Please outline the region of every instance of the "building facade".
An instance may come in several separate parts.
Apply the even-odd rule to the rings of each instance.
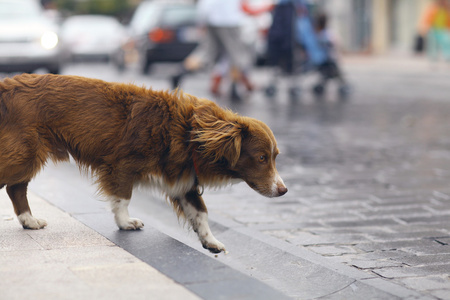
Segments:
[[[355,53],[388,54],[393,53],[399,53],[403,54],[412,52],[413,44],[417,31],[420,17],[425,7],[431,0],[316,0],[317,6],[322,8],[330,17],[330,26],[337,34],[339,43],[343,51]]]

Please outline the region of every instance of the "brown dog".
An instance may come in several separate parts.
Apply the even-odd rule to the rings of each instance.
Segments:
[[[168,197],[179,217],[185,217],[198,235],[203,247],[213,252],[225,251],[225,246],[213,237],[208,224],[207,210],[200,193],[200,186],[219,186],[243,179],[249,186],[264,196],[275,197],[285,194],[287,190],[275,167],[275,159],[279,151],[273,133],[264,123],[223,109],[210,101],[176,91],[171,93],[151,90],[129,84],[109,83],[99,80],[70,76],[24,74],[0,81],[0,188],[5,186],[19,220],[24,228],[39,229],[47,225],[46,221],[32,217],[26,194],[28,183],[45,164],[48,160],[64,161],[69,159],[69,154],[75,159],[80,167],[90,169],[97,179],[100,190],[110,200],[117,225],[124,230],[133,230],[143,228],[142,220],[129,217],[128,207],[134,185],[142,184],[161,189]]]

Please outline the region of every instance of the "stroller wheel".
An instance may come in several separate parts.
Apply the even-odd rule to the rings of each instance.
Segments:
[[[346,85],[343,85],[339,87],[338,91],[339,97],[344,98],[348,97],[351,91],[351,90],[350,86]]]
[[[316,96],[320,96],[324,94],[325,90],[323,85],[319,84],[318,84],[314,86],[312,90],[313,92]]]
[[[292,99],[296,99],[300,98],[301,94],[301,89],[297,87],[291,87],[289,90],[289,97]]]
[[[277,91],[277,90],[275,86],[268,86],[265,90],[265,95],[268,97],[274,97],[276,95]]]

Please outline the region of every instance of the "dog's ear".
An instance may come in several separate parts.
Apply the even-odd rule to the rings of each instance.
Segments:
[[[194,122],[193,137],[191,141],[200,143],[198,149],[205,157],[210,157],[214,163],[224,158],[227,160],[231,167],[235,166],[239,160],[244,127],[236,120],[225,120],[224,116],[216,116],[212,110],[199,110],[194,116]],[[227,110],[224,115],[228,114],[234,117],[237,115]]]

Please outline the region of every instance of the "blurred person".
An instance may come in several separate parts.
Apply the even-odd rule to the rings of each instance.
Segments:
[[[344,78],[338,64],[336,47],[331,34],[328,28],[328,17],[323,13],[319,14],[316,18],[312,17],[306,0],[280,0],[274,10],[273,19],[273,23],[269,31],[268,45],[269,53],[269,63],[277,67],[274,79],[266,89],[266,95],[270,97],[274,96],[276,92],[276,88],[275,84],[280,72],[285,74],[288,78],[289,92],[290,99],[295,99],[299,97],[301,93],[299,75],[312,71],[318,71],[321,76],[320,82],[313,87],[313,93],[319,96],[323,94],[327,83],[329,79],[337,79],[339,83],[339,95],[346,96],[349,91],[349,87]]]
[[[448,0],[435,0],[427,6],[421,18],[419,31],[422,36],[425,37],[426,43],[426,51],[429,58],[434,61],[438,60],[442,56],[443,59],[450,62],[450,37],[449,33],[450,25],[450,6]]]
[[[210,90],[211,94],[217,96],[221,96],[220,87],[223,79],[229,75],[232,68],[230,58],[226,54],[222,54],[216,62],[213,68],[211,76],[211,83]],[[242,8],[245,13],[249,16],[257,16],[264,13],[270,12],[274,7],[273,3],[267,4],[267,3],[254,7],[245,0],[242,4]],[[247,76],[242,76],[239,78],[239,82],[243,85],[248,92],[252,92],[255,88],[253,84],[250,81]],[[249,48],[252,45],[245,41],[245,31],[241,31],[241,37]],[[236,86],[232,85],[231,90],[236,90]],[[254,64],[254,57],[252,57],[251,63]]]
[[[314,66],[319,64],[325,61],[325,55],[320,46],[316,37],[310,16],[306,0],[279,0],[273,11],[273,21],[268,33],[268,61],[270,65],[274,66],[274,78],[266,89],[266,95],[270,97],[274,96],[276,92],[276,83],[281,74],[288,76],[289,94],[294,99],[300,96],[301,90],[299,86],[299,73],[303,73],[309,70]]]
[[[318,70],[321,76],[320,82],[315,85],[313,89],[314,93],[318,95],[322,94],[328,81],[331,79],[336,79],[339,84],[339,92],[340,96],[346,96],[349,91],[349,87],[342,73],[339,63],[336,41],[328,27],[328,17],[323,11],[315,17],[315,30],[317,39],[325,54],[325,60],[318,65]]]
[[[211,66],[219,61],[219,59],[224,59],[221,63],[223,67],[217,66],[216,72],[213,76],[213,84],[211,88],[213,92],[218,92],[220,82],[224,74],[228,72],[226,64],[228,59],[231,66],[231,98],[237,100],[241,98],[237,90],[238,83],[241,82],[245,85],[248,91],[253,90],[253,85],[248,78],[248,74],[252,61],[251,53],[247,46],[241,38],[240,33],[241,26],[243,22],[244,13],[255,14],[262,12],[264,9],[259,9],[253,10],[247,2],[247,0],[198,0],[199,18],[206,28],[206,36],[199,46],[184,60],[180,71],[172,77],[172,87],[175,88],[179,86],[183,77],[202,68]]]

